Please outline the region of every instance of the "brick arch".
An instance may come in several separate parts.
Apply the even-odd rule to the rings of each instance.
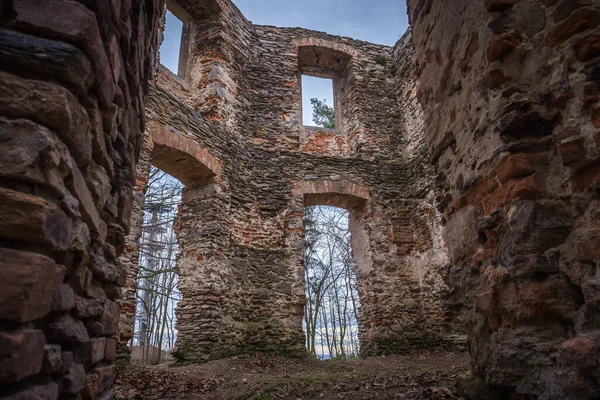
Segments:
[[[326,205],[338,207],[346,209],[350,211],[362,210],[371,199],[368,188],[351,182],[341,181],[322,180],[320,181],[304,181],[297,183],[293,189],[294,196],[304,196],[304,203],[306,207],[320,205]]]
[[[294,40],[294,45],[298,55],[298,62],[301,72],[323,77],[331,77],[330,75],[342,74],[352,63],[358,56],[357,51],[352,47],[339,43],[327,40],[311,37]]]
[[[178,179],[185,185],[206,181],[208,179],[220,175],[221,167],[219,161],[204,149],[191,139],[170,130],[167,127],[152,123],[149,128],[152,139],[153,145],[151,153],[151,161],[153,165]]]
[[[331,50],[337,52],[345,54],[354,60],[360,58],[360,55],[356,49],[350,46],[346,45],[342,43],[336,42],[330,40],[312,37],[297,38],[293,42],[295,48],[308,47],[317,47]]]

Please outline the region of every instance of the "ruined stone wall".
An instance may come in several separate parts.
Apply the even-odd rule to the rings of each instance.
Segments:
[[[212,178],[186,182],[177,232],[181,252],[177,262],[183,299],[177,310],[178,343],[175,355],[183,361],[202,361],[246,352],[265,351],[297,355],[305,352],[302,319],[305,294],[303,255],[303,210],[308,205],[327,204],[348,208],[352,215],[353,253],[358,262],[361,303],[360,334],[364,354],[383,354],[445,344],[448,334],[450,313],[445,303],[448,262],[444,243],[439,234],[439,216],[434,206],[434,177],[423,138],[410,40],[406,39],[393,48],[306,30],[251,25],[230,2],[203,2],[203,12],[184,2],[179,2],[192,17],[188,75],[177,77],[167,71],[161,71],[152,85],[147,115],[151,126],[191,139],[217,160],[222,168]],[[335,75],[338,82],[341,127],[333,130],[306,129],[300,123],[300,70]],[[315,46],[324,54],[325,65],[316,65],[312,52]],[[178,178],[177,167],[169,173]]]
[[[149,79],[154,70],[157,24],[163,7],[162,0],[121,2],[49,0],[45,1],[13,0],[0,3],[0,183],[0,397],[7,399],[110,398],[115,374],[116,332],[119,318],[119,300],[127,272],[119,267],[118,258],[123,251],[132,213],[132,187],[136,181],[135,169],[145,123],[144,108]]]
[[[462,305],[462,321],[470,334],[468,343],[475,374],[490,384],[501,386],[506,393],[516,392],[538,396],[542,399],[590,399],[598,396],[600,350],[598,268],[600,243],[599,228],[600,137],[598,120],[600,7],[596,1],[542,0],[488,0],[480,2],[458,2],[449,8],[445,2],[409,0],[409,11],[419,65],[419,99],[425,111],[425,133],[434,162],[443,178],[440,206],[447,222],[445,235],[452,261],[452,288],[456,301]]]

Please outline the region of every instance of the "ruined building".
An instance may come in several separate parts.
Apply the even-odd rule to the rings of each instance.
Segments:
[[[178,75],[161,68],[158,53],[165,10],[164,0],[0,0],[0,399],[111,398],[117,348],[131,338],[143,190],[151,164],[173,175],[185,185],[177,232],[181,253],[177,261],[184,300],[179,303],[177,357],[185,362],[198,362],[251,352],[302,355],[305,349],[301,322],[304,302],[303,207],[330,204],[349,210],[361,305],[359,333],[364,356],[451,345],[456,337],[466,333],[474,374],[493,387],[542,399],[594,399],[600,390],[600,6],[596,0],[496,0],[470,1],[408,0],[411,28],[393,48],[302,29],[252,25],[229,0],[182,0],[166,5],[185,23]],[[300,74],[333,78],[335,91],[336,129],[302,127]]]

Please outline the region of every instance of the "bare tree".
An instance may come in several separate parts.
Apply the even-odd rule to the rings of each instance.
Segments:
[[[174,310],[181,296],[177,288],[178,280],[176,265],[176,258],[179,250],[174,229],[181,197],[182,185],[179,181],[152,166],[148,183],[145,189],[145,197],[143,209],[144,214],[141,238],[139,244],[140,257],[138,279],[136,324],[132,344],[134,361],[145,364],[159,364],[170,359],[169,349],[173,346],[176,338]]]
[[[356,357],[359,351],[357,322],[359,303],[356,285],[356,265],[351,255],[350,238],[348,227],[348,212],[340,208],[322,206],[306,208],[304,221],[305,235],[305,246],[304,257],[307,301],[306,301],[304,322],[306,334],[306,345],[309,352],[318,358],[341,358]]]

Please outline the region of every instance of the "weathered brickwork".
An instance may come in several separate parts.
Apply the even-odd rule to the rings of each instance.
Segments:
[[[180,77],[162,69],[152,85],[147,116],[153,127],[173,136],[193,141],[221,165],[214,175],[186,180],[182,169],[166,170],[185,183],[177,234],[181,251],[177,262],[183,299],[176,312],[179,336],[175,355],[182,361],[203,361],[246,352],[265,351],[298,355],[305,353],[302,319],[305,296],[302,223],[304,206],[331,205],[350,209],[353,250],[358,266],[361,305],[359,328],[363,354],[385,354],[448,344],[452,311],[446,306],[448,261],[440,230],[440,217],[434,203],[435,181],[422,130],[422,114],[415,94],[417,86],[410,33],[393,48],[307,30],[251,25],[230,2],[198,2],[208,11],[199,13],[190,3],[178,3],[194,18],[186,27],[189,32],[188,65],[180,69]],[[336,130],[302,127],[300,73],[333,78],[336,96],[337,118]],[[145,157],[160,167],[148,147]]]
[[[0,3],[0,399],[104,399],[112,397],[111,387],[115,377],[115,338],[119,317],[118,301],[126,272],[119,266],[118,257],[123,251],[131,217],[132,188],[136,180],[135,168],[144,124],[145,98],[156,58],[158,24],[163,1],[121,1],[13,0]]]
[[[598,108],[600,76],[599,47],[600,5],[595,1],[543,0],[494,0],[459,2],[448,8],[447,2],[410,0],[409,8],[420,75],[419,98],[425,113],[425,131],[430,151],[441,177],[440,208],[447,223],[445,235],[453,265],[451,279],[454,301],[462,307],[461,320],[470,334],[468,343],[475,373],[487,383],[502,387],[507,399],[512,392],[548,399],[593,399],[600,393],[600,338],[598,264],[600,258],[599,211],[600,153]]]
[[[302,319],[304,301],[303,207],[322,204],[348,208],[361,302],[359,334],[364,355],[391,353],[448,344],[452,336],[466,329],[474,375],[489,385],[485,398],[594,399],[600,390],[599,186],[600,182],[600,7],[595,0],[493,0],[458,2],[451,7],[441,0],[408,0],[412,28],[393,48],[302,29],[251,25],[229,0],[180,0],[173,11],[183,19],[185,38],[178,76],[155,66],[166,9],[163,1],[0,0],[0,396],[4,399],[110,398],[118,346],[123,353],[131,336],[135,309],[135,282],[144,188],[151,163],[180,179],[185,185],[176,231],[181,251],[177,261],[183,298],[176,312],[179,335],[175,354],[180,361],[197,362],[250,352],[304,354]],[[315,129],[301,126],[301,73],[331,78],[335,83],[336,129]]]

